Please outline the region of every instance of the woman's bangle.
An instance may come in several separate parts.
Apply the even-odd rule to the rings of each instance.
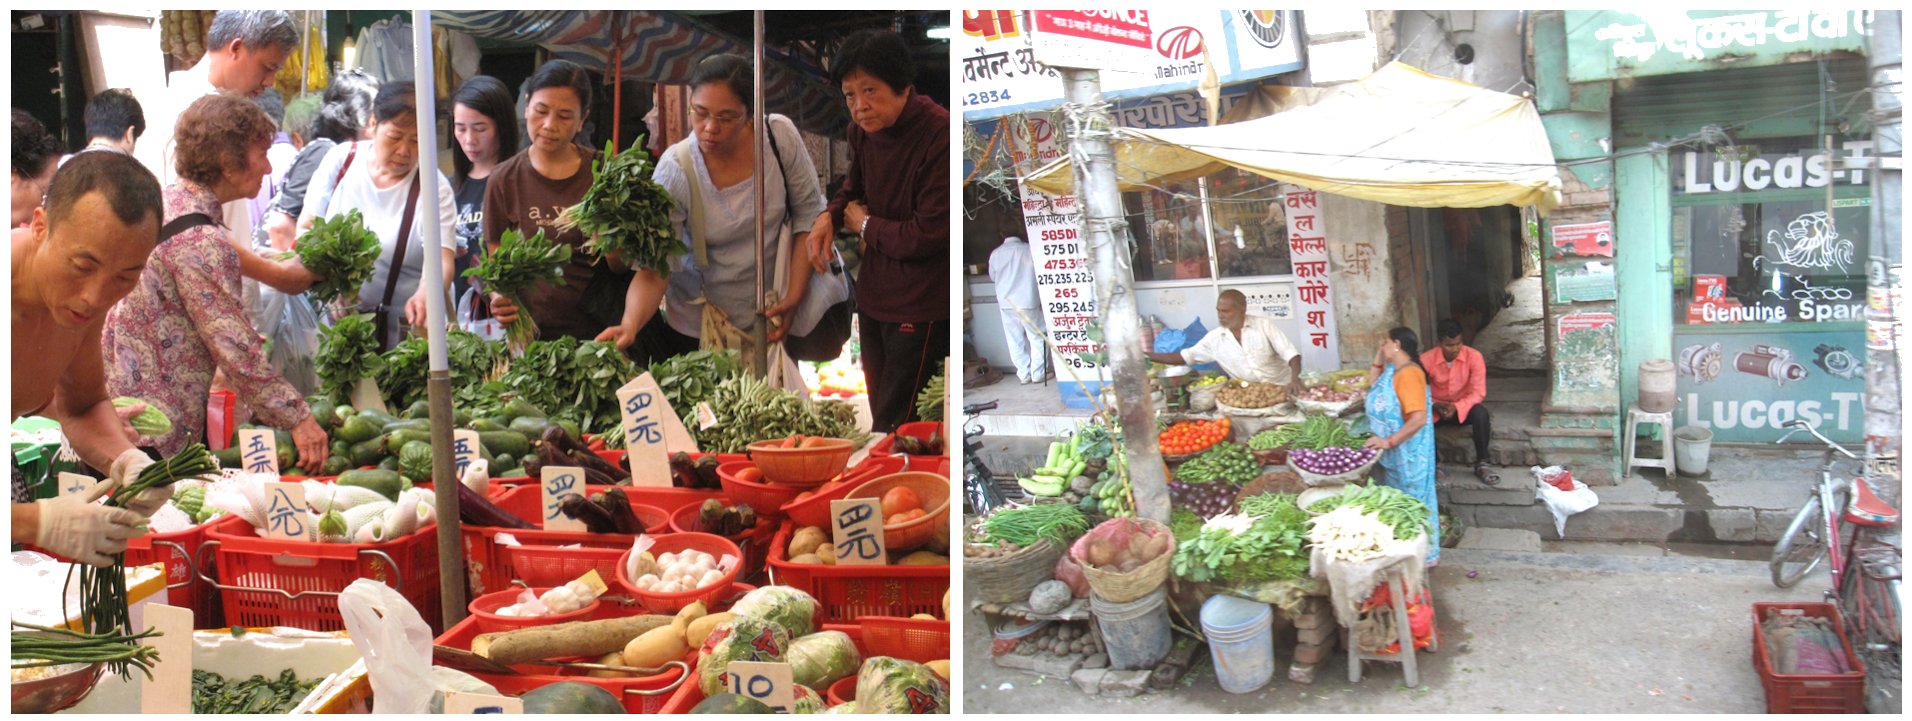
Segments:
[[[864,234],[868,223],[871,217],[867,215],[861,224],[858,230],[858,235]]]
[[[1383,364],[1376,363],[1371,365],[1372,368],[1384,368]]]

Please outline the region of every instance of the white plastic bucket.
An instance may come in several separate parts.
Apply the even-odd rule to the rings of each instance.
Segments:
[[[1099,594],[1091,592],[1091,609],[1097,618],[1112,669],[1151,669],[1169,654],[1173,643],[1167,606],[1167,589],[1165,585],[1138,600],[1127,603],[1115,603],[1104,600]]]
[[[1272,650],[1272,610],[1270,605],[1218,594],[1204,602],[1200,615],[1204,632],[1207,637],[1219,684],[1225,692],[1237,694],[1251,693],[1265,686],[1273,676],[1275,668]]]
[[[1706,474],[1713,434],[1708,429],[1697,426],[1684,426],[1674,431],[1674,450],[1676,467],[1679,474],[1690,476],[1700,476]]]

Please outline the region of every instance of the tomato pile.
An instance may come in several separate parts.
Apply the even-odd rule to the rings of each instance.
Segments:
[[[1161,453],[1178,456],[1199,452],[1214,445],[1229,435],[1231,426],[1229,419],[1225,418],[1213,421],[1185,421],[1174,424],[1162,432],[1158,437]]]
[[[882,496],[881,503],[886,526],[894,526],[922,518],[928,514],[923,508],[923,502],[916,491],[906,486],[898,486],[891,489]]]

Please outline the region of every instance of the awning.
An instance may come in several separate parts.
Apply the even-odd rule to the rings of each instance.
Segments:
[[[1267,96],[1271,116],[1210,127],[1171,129],[1114,128],[1113,133],[1118,181],[1124,192],[1197,178],[1231,167],[1320,191],[1400,206],[1443,207],[1535,206],[1544,214],[1559,204],[1561,184],[1549,142],[1535,106],[1528,99],[1442,78],[1395,61],[1358,82],[1318,89],[1282,89]],[[1066,156],[1036,171],[1023,182],[1044,193],[1065,194],[1073,192],[1074,172]]]
[[[697,63],[714,54],[729,53],[749,58],[753,53],[753,43],[721,33],[682,15],[667,11],[459,11],[433,10],[434,23],[480,37],[540,46],[565,59],[608,75],[614,40],[612,19],[622,21],[622,61],[624,78],[663,84],[688,84]],[[766,110],[790,117],[800,129],[832,138],[841,134],[849,119],[839,91],[814,72],[799,68],[773,51],[767,51],[764,71]]]

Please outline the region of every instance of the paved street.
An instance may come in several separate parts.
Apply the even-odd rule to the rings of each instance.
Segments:
[[[1763,713],[1765,698],[1751,663],[1751,604],[1758,601],[1817,601],[1826,582],[1824,570],[1785,592],[1771,585],[1764,562],[1677,556],[1663,557],[1449,550],[1432,576],[1443,639],[1439,654],[1421,655],[1421,687],[1406,689],[1398,664],[1368,662],[1362,683],[1349,684],[1344,650],[1322,665],[1311,687],[1286,680],[1293,630],[1276,639],[1277,678],[1255,694],[1231,695],[1220,690],[1209,662],[1199,662],[1177,689],[1122,700],[1086,696],[1065,679],[1045,678],[993,666],[981,615],[967,615],[961,708],[970,713],[1264,713],[1268,712],[1361,713]]]

